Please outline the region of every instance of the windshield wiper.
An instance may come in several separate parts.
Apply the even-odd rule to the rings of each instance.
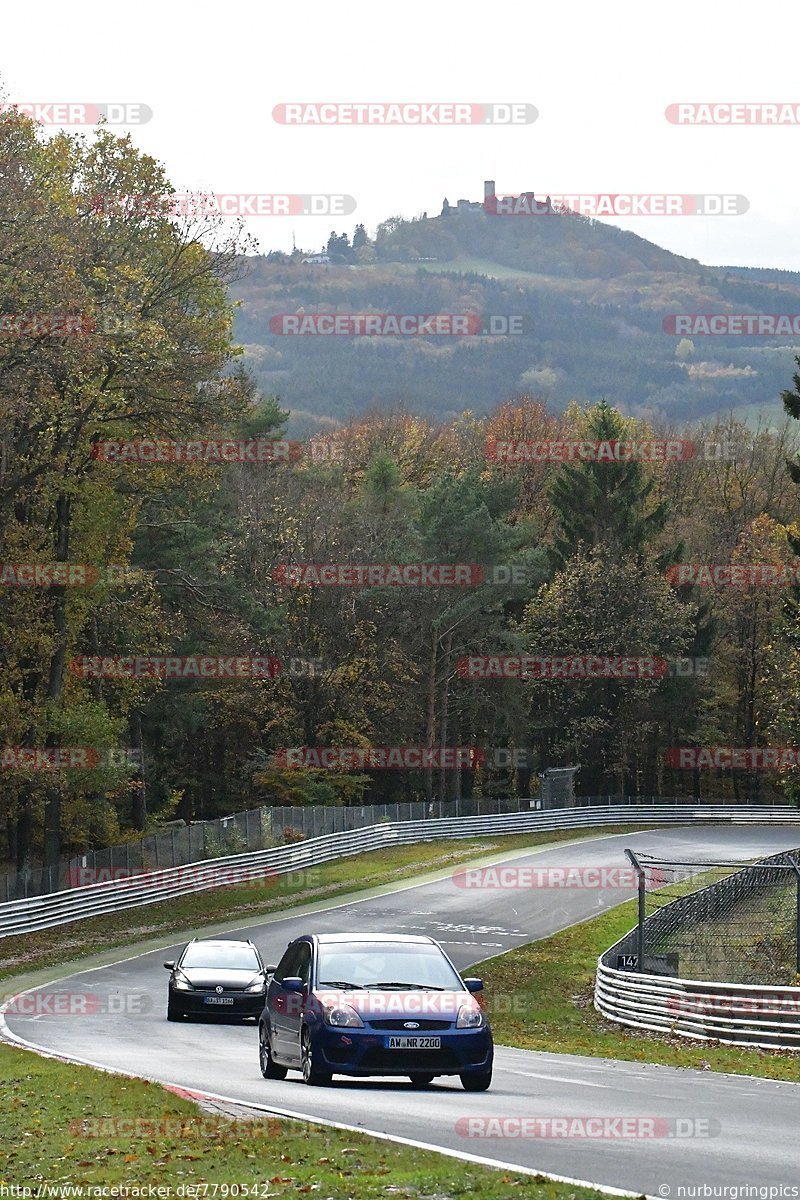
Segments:
[[[342,980],[338,981],[319,981],[316,986],[319,988],[328,987],[335,987],[360,990],[366,990],[363,985]]]
[[[369,985],[370,988],[402,988],[410,990],[429,990],[442,991],[446,990],[445,988],[427,984],[402,981],[383,981],[381,982]]]

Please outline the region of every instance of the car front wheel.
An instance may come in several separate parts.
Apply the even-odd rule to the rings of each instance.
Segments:
[[[262,1076],[267,1079],[285,1079],[287,1072],[287,1068],[276,1064],[273,1060],[268,1036],[265,1028],[262,1024],[259,1029],[259,1060]]]
[[[464,1089],[471,1092],[479,1092],[487,1090],[490,1086],[492,1079],[492,1070],[486,1072],[474,1072],[464,1073],[459,1076]]]
[[[169,998],[168,1002],[167,1013],[167,1021],[176,1021],[180,1020],[183,1014],[179,1008]]]
[[[332,1073],[324,1069],[320,1069],[315,1061],[315,1057],[311,1043],[309,1031],[304,1028],[301,1035],[301,1062],[303,1078],[305,1083],[312,1086],[325,1086],[331,1083]]]

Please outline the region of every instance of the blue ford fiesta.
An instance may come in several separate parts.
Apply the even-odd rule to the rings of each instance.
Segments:
[[[301,936],[290,942],[279,964],[273,968],[259,1025],[259,1053],[261,1072],[266,1079],[284,1079],[289,1069],[300,1070],[307,1085],[327,1085],[334,1074],[353,1076],[405,1076],[416,1086],[426,1086],[437,1076],[458,1075],[466,1091],[485,1091],[492,1079],[493,1043],[489,1023],[473,994],[484,987],[479,979],[462,979],[439,943],[426,936],[323,934]]]

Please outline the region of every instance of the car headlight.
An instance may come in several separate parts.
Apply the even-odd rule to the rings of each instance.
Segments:
[[[460,1006],[457,1017],[456,1028],[480,1028],[484,1023],[483,1013],[479,1008],[465,1004]]]
[[[266,983],[264,979],[260,977],[258,977],[249,985],[244,989],[246,993],[255,993],[264,992],[266,989]]]
[[[323,1020],[326,1024],[337,1027],[363,1027],[364,1023],[356,1010],[347,1004],[329,1005],[325,1004],[323,1008]]]
[[[176,969],[174,977],[174,987],[178,990],[194,990],[193,986],[187,977],[178,969]]]

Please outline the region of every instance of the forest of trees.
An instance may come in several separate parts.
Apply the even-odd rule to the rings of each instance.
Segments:
[[[25,117],[0,115],[1,312],[27,316],[5,322],[0,348],[0,861],[54,863],[63,853],[106,845],[171,818],[203,819],[265,804],[349,803],[483,795],[531,795],[541,769],[580,762],[579,791],[585,794],[692,794],[795,801],[800,795],[797,768],[686,771],[673,765],[674,747],[793,747],[800,743],[800,651],[796,585],[694,585],[676,580],[676,563],[790,567],[800,550],[796,424],[800,411],[800,376],[785,395],[786,421],[778,432],[727,421],[654,428],[619,411],[614,393],[553,411],[533,394],[498,404],[487,379],[484,411],[435,420],[399,404],[373,408],[272,462],[128,461],[97,451],[103,441],[282,440],[289,415],[279,395],[264,395],[239,363],[230,293],[248,245],[158,210],[169,185],[158,163],[104,131],[91,144],[62,134],[45,142]],[[464,659],[519,655],[651,657],[671,665],[663,676],[591,679],[470,679]],[[459,769],[348,770],[286,766],[286,748],[391,747],[472,747],[478,752]],[[281,671],[260,678],[103,677],[75,669],[84,658],[138,656],[275,658]],[[691,439],[698,451],[678,461],[507,461],[491,447],[508,442],[642,442],[652,438]],[[470,586],[319,585],[291,580],[297,564],[472,564]],[[33,767],[19,750],[57,754],[88,746],[92,763]],[[152,198],[131,211],[98,211],[91,198],[111,192]],[[56,314],[80,317],[80,333],[65,334]],[[69,563],[93,568],[82,583],[66,576]],[[524,750],[516,768],[495,750]]]
[[[800,311],[800,277],[787,273],[760,273],[708,267],[675,255],[621,230],[577,217],[506,220],[474,214],[383,223],[374,242],[363,243],[363,234],[332,233],[325,248],[332,265],[304,265],[303,254],[252,256],[231,291],[236,300],[234,334],[245,348],[245,362],[264,393],[279,393],[291,413],[290,432],[302,436],[358,416],[378,405],[404,405],[437,421],[451,420],[465,408],[484,416],[497,403],[534,391],[556,408],[610,396],[625,411],[652,420],[691,420],[774,402],[793,366],[794,339],[784,337],[704,336],[683,340],[664,331],[664,319],[674,313],[795,313]],[[281,336],[269,325],[275,314],[296,313],[462,313],[518,317],[519,333],[454,338]]]

